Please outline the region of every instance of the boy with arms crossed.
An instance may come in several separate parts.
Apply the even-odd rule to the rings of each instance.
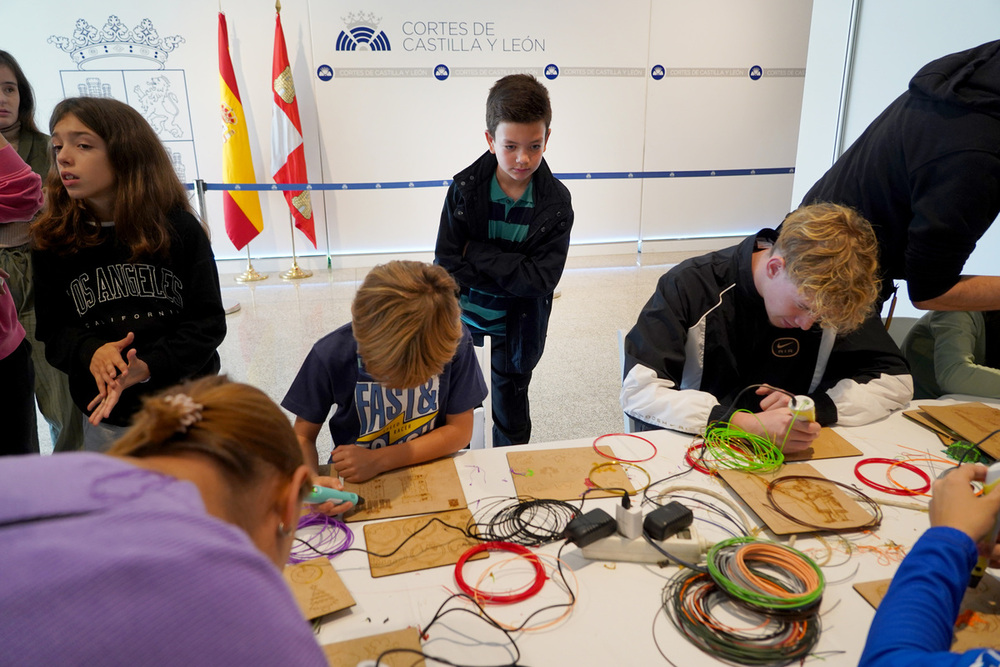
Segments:
[[[454,178],[444,204],[434,260],[450,272],[461,287],[462,319],[477,341],[491,336],[492,401],[494,444],[498,446],[527,443],[532,433],[527,391],[532,372],[543,352],[553,295],[565,264],[573,218],[569,191],[553,176],[543,157],[550,131],[551,107],[546,89],[531,75],[517,74],[499,79],[489,91],[486,116],[488,152]]]

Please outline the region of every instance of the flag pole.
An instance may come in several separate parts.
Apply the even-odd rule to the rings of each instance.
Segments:
[[[307,179],[302,144],[302,133],[292,77],[280,19],[281,2],[276,0],[275,5],[276,14],[274,52],[272,67],[274,102],[274,113],[272,121],[272,161],[277,154],[284,158],[284,164],[273,173],[274,182],[289,183],[306,183]],[[305,191],[284,193],[289,209],[289,220],[292,254],[292,267],[281,275],[281,279],[292,280],[307,278],[313,275],[311,271],[301,269],[298,264],[295,242],[296,215],[302,218],[303,231],[315,246],[315,234],[311,216],[311,194],[308,187]],[[294,134],[299,142],[289,144],[288,140]]]
[[[293,280],[311,277],[314,274],[308,270],[301,269],[297,262],[295,244],[295,229],[293,216],[289,210],[289,220],[291,232],[292,258],[292,265],[289,270],[281,274],[282,279]]]
[[[250,254],[249,241],[246,246],[247,254],[247,266],[244,272],[234,277],[235,281],[240,283],[262,281],[268,278],[268,274],[261,274],[256,271],[252,264]]]

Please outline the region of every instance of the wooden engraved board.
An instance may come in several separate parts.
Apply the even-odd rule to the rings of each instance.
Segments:
[[[809,480],[796,480],[781,484],[775,490],[773,495],[776,503],[787,512],[810,524],[821,525],[832,531],[855,529],[871,522],[872,515],[835,485]],[[778,472],[759,475],[730,470],[720,470],[719,474],[775,535],[781,535],[814,532],[815,528],[805,526],[794,522],[772,509],[767,499],[767,484],[770,480],[790,475],[803,475],[825,478],[810,465],[801,463],[782,467]]]
[[[931,431],[941,439],[942,443],[947,447],[953,444],[959,438],[958,434],[952,431],[942,424],[933,419],[925,412],[921,410],[903,411],[903,416]]]
[[[986,575],[976,588],[966,590],[955,625],[951,651],[959,653],[975,648],[984,647],[1000,650],[1000,602],[1000,582],[992,576]],[[870,604],[877,609],[888,589],[891,579],[886,579],[855,584],[854,589]]]
[[[978,442],[994,431],[1000,428],[1000,409],[976,402],[944,406],[918,406],[931,417],[962,436],[963,439],[971,443]],[[980,445],[981,450],[994,458],[1000,459],[1000,437],[994,436]]]
[[[625,488],[631,496],[635,491],[622,465],[606,465],[614,463],[613,459],[602,457],[589,447],[536,451],[529,450],[507,453],[507,459],[515,488],[518,496],[527,496],[539,499],[574,500],[579,499],[588,487],[588,476],[592,479],[595,486],[602,488]],[[604,497],[621,497],[619,492],[593,491],[587,494],[587,498]],[[609,456],[613,455],[609,447],[599,446],[600,450]],[[598,465],[603,466],[591,475],[592,468]]]
[[[873,608],[877,609],[881,601],[884,597],[888,589],[891,579],[884,579],[868,582],[862,582],[854,584],[853,587]]]
[[[464,535],[461,531],[448,528],[435,521],[427,525],[434,517],[447,524],[464,529],[473,523],[471,512],[466,508],[458,510],[385,522],[365,524],[364,529],[367,550],[379,554],[391,553],[405,540],[419,530],[415,537],[410,538],[395,554],[385,559],[369,554],[369,563],[372,577],[377,577],[455,564],[464,552],[480,542]],[[485,551],[472,557],[473,559],[489,557]]]
[[[453,458],[444,458],[384,473],[362,484],[344,483],[345,491],[357,493],[364,499],[364,503],[354,511],[346,515],[343,521],[350,522],[382,518],[389,518],[451,510],[468,507]]]
[[[420,652],[422,648],[418,628],[409,627],[402,630],[359,638],[322,646],[330,667],[357,667],[362,664],[372,664],[384,651],[394,648],[405,648]],[[414,653],[402,652],[387,655],[378,663],[380,667],[424,667],[425,661]]]
[[[306,619],[311,620],[327,614],[342,610],[354,605],[355,601],[326,557],[321,557],[300,563],[285,566],[282,573]]]
[[[823,428],[819,435],[809,448],[798,452],[785,454],[785,462],[814,460],[854,456],[861,456],[862,452],[841,436],[830,428]]]

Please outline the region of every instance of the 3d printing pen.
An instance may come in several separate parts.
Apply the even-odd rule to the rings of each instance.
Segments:
[[[815,403],[809,396],[801,395],[795,395],[789,402],[788,406],[796,420],[811,422],[815,420]]]
[[[338,490],[320,486],[312,486],[312,492],[305,498],[304,502],[310,504],[321,504],[329,500],[339,503],[349,501],[356,507],[364,503],[364,499],[357,494]]]
[[[969,587],[972,588],[976,587],[984,575],[986,568],[989,566],[990,554],[1000,532],[1000,514],[995,520],[994,525],[990,533],[985,539],[985,543],[987,546],[985,555],[980,556],[973,570],[970,578]],[[983,488],[983,494],[986,494],[994,488],[1000,480],[1000,462],[993,464],[989,467]]]

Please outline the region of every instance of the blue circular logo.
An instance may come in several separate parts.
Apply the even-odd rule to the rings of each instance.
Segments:
[[[444,64],[440,64],[435,67],[434,71],[434,75],[437,80],[442,81],[446,80],[450,76],[450,71],[448,67]]]
[[[749,70],[748,74],[750,79],[755,81],[760,79],[763,75],[763,71],[761,67],[757,65],[753,65]]]
[[[319,79],[323,81],[327,81],[331,80],[334,76],[334,72],[331,66],[324,64],[319,66],[317,70],[317,75]]]
[[[662,79],[665,75],[665,70],[663,66],[659,64],[655,64],[651,69],[650,73],[652,78],[657,81]]]
[[[556,79],[559,74],[559,68],[554,64],[548,64],[544,70],[544,75],[547,79],[552,80]]]

